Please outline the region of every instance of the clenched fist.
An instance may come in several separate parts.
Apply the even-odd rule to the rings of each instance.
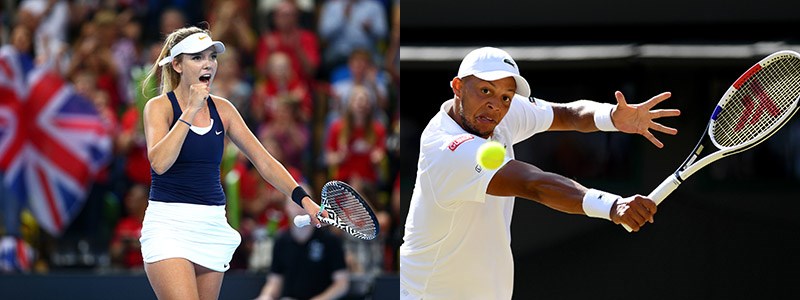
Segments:
[[[197,83],[191,85],[190,89],[189,102],[189,107],[200,109],[205,105],[205,100],[209,97],[210,91],[210,86],[206,83]]]

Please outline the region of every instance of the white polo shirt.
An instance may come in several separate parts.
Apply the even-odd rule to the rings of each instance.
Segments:
[[[510,245],[510,225],[515,197],[498,197],[485,194],[488,184],[498,169],[490,170],[480,168],[475,159],[477,150],[486,140],[468,133],[457,124],[447,113],[454,104],[452,99],[443,103],[440,110],[432,119],[422,133],[416,181],[405,226],[404,241],[400,248],[400,261],[401,299],[511,299],[513,288],[513,260]],[[503,166],[514,157],[513,145],[549,128],[553,119],[552,107],[546,102],[538,99],[531,101],[516,94],[507,114],[495,129],[492,139],[504,144],[507,150]]]

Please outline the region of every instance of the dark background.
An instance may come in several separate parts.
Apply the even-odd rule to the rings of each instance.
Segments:
[[[586,186],[625,195],[647,194],[680,165],[699,139],[715,104],[733,81],[749,67],[775,49],[798,49],[800,2],[790,1],[589,1],[407,1],[403,4],[401,65],[406,81],[401,87],[409,100],[402,115],[402,207],[405,214],[414,184],[420,133],[444,100],[453,97],[448,84],[457,71],[461,57],[436,60],[421,59],[416,53],[422,47],[527,47],[556,50],[566,46],[629,45],[633,51],[624,57],[587,59],[550,57],[517,61],[535,96],[555,103],[586,99],[614,103],[614,90],[624,91],[629,103],[640,103],[663,91],[672,91],[673,97],[655,108],[679,108],[683,115],[662,120],[663,124],[679,129],[678,136],[655,134],[666,146],[659,150],[642,137],[617,133],[543,133],[515,146],[518,159],[573,179]],[[572,299],[590,297],[597,299],[761,299],[797,294],[800,262],[800,222],[795,214],[800,208],[800,121],[796,118],[766,142],[749,151],[715,162],[696,173],[662,203],[653,223],[634,235],[607,221],[560,213],[528,200],[518,199],[512,224],[512,248],[515,259],[515,299]],[[676,56],[648,54],[651,46],[688,46],[732,47],[741,51]]]

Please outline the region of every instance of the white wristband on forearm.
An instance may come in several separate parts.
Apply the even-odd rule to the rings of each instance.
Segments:
[[[582,207],[586,215],[592,217],[610,220],[610,215],[611,207],[617,199],[621,199],[621,196],[606,192],[594,189],[588,189],[583,199]]]
[[[606,103],[601,103],[594,113],[594,121],[597,128],[602,131],[619,131],[614,125],[611,118],[613,107],[614,109],[615,105]]]

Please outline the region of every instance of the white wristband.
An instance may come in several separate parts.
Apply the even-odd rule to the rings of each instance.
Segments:
[[[598,190],[594,189],[588,189],[583,199],[582,207],[586,215],[592,217],[610,220],[610,215],[611,207],[617,199],[621,199],[621,196]]]
[[[594,121],[597,128],[602,131],[619,131],[614,125],[611,118],[611,114],[613,109],[616,105],[605,103],[601,103],[594,113]]]

